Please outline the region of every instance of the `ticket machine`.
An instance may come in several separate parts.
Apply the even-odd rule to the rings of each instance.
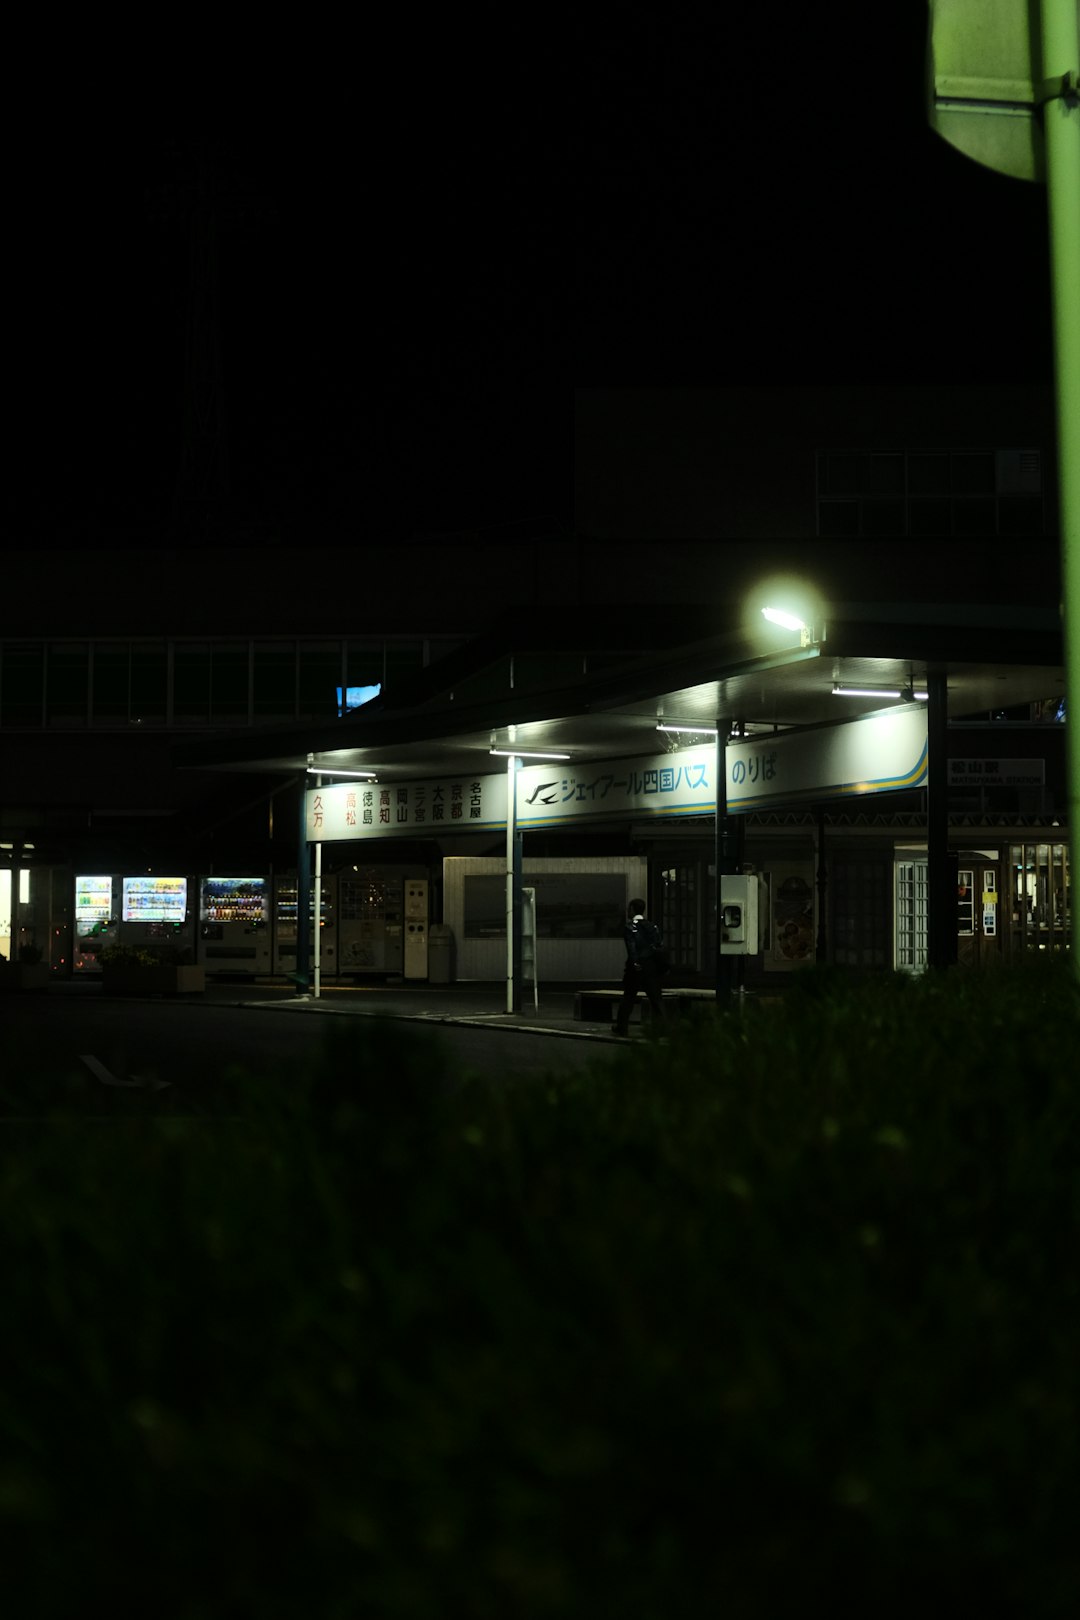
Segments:
[[[404,882],[404,979],[426,979],[428,975],[428,895],[429,885],[427,879],[411,878]]]
[[[754,955],[762,949],[763,924],[766,914],[766,906],[763,902],[763,880],[753,873],[733,875],[721,874],[720,917],[720,955]]]
[[[375,973],[399,976],[403,973],[403,879],[400,869],[365,868],[339,876],[338,941],[339,972],[349,974]]]

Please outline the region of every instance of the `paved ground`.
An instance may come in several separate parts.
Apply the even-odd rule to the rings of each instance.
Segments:
[[[541,988],[535,1003],[531,991],[524,997],[521,1012],[507,1013],[505,984],[473,981],[450,985],[398,981],[384,984],[330,985],[323,987],[319,996],[299,994],[293,986],[270,980],[210,980],[204,993],[191,999],[214,1004],[229,1004],[300,1015],[328,1012],[345,1016],[376,1016],[521,1031],[581,1040],[613,1042],[611,1024],[620,991],[614,986],[608,992],[609,1000],[596,992],[604,987],[590,987],[585,1000],[591,1016],[575,1018],[576,988],[570,987]],[[101,995],[101,984],[92,979],[53,983],[48,995]],[[704,1007],[715,1005],[713,994],[699,990],[681,991],[674,987],[664,993],[669,1002]],[[642,1013],[646,998],[641,996],[630,1028],[639,1037],[643,1032]]]

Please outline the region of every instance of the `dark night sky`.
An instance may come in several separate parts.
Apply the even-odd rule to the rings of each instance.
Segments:
[[[446,531],[516,520],[569,520],[573,386],[1044,381],[1050,376],[1045,203],[1041,189],[989,174],[951,151],[927,129],[923,99],[924,15],[915,0],[807,7],[799,20],[749,22],[712,3],[577,17],[558,38],[504,37],[421,36],[365,63],[348,100],[321,85],[215,130],[210,138],[249,216],[220,233],[221,339],[235,508],[262,519],[316,513],[323,533]],[[186,283],[184,240],[148,218],[147,199],[175,182],[192,129],[62,124],[28,143],[10,195],[16,234],[13,373],[19,420],[8,516],[47,538],[75,514],[133,527],[167,513],[179,453]]]

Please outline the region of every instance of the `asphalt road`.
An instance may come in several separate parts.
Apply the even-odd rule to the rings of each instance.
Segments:
[[[47,1100],[59,1090],[118,1091],[125,1082],[137,1081],[146,1090],[170,1088],[212,1110],[214,1082],[233,1064],[253,1075],[303,1070],[324,1043],[350,1041],[360,1053],[372,1039],[376,1023],[381,1027],[373,1059],[392,1069],[396,1053],[417,1042],[436,1067],[444,1057],[451,1072],[462,1069],[509,1082],[611,1062],[620,1049],[583,1040],[517,1031],[353,1017],[262,1007],[27,995],[5,997],[0,1010],[0,1077],[23,1098]]]

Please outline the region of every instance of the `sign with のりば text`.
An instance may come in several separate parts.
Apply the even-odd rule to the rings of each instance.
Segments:
[[[726,749],[728,812],[752,811],[796,802],[907,790],[925,785],[927,774],[927,717],[925,704],[899,704],[853,720],[731,742]]]

